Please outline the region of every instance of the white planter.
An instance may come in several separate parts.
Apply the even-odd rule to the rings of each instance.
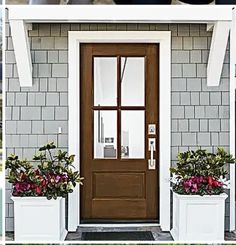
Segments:
[[[14,227],[15,241],[27,241],[34,242],[51,241],[55,242],[64,240],[67,234],[65,227],[65,198],[60,197],[55,200],[47,200],[46,197],[12,197],[14,204]]]
[[[225,200],[228,196],[225,194],[208,196],[190,195],[180,195],[173,192],[173,221],[171,233],[175,241],[180,241],[189,242],[194,241],[203,242],[210,241],[214,242],[219,241],[224,241],[225,207]]]

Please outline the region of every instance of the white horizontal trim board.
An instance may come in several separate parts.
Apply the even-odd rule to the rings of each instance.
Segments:
[[[124,22],[149,22],[162,21],[171,23],[172,22],[196,22],[200,23],[216,21],[228,21],[232,20],[232,6],[184,6],[180,5],[172,6],[157,6],[144,5],[128,6],[97,5],[93,6],[86,5],[60,6],[24,6],[24,8],[15,5],[13,6],[8,6],[9,12],[9,20],[16,20],[23,19],[27,22],[40,22],[55,21],[63,22],[67,21],[84,22],[105,22],[109,21]]]
[[[80,109],[78,105],[80,104],[80,93],[79,89],[80,73],[79,66],[80,68],[80,44],[85,43],[159,43],[160,47],[160,57],[159,64],[160,70],[159,85],[160,107],[159,111],[160,125],[159,124],[160,142],[159,157],[160,161],[159,168],[160,204],[159,202],[160,225],[163,231],[170,231],[170,184],[169,179],[170,175],[169,170],[171,159],[171,121],[171,114],[170,110],[171,102],[171,48],[171,31],[152,31],[148,32],[142,31],[131,31],[107,32],[87,31],[83,32],[77,31],[71,31],[69,34],[69,116],[69,153],[76,155],[75,163],[77,163],[76,167],[79,171],[80,167],[79,163],[80,161],[80,144],[79,127]],[[69,206],[68,219],[69,231],[75,231],[80,224],[79,209],[79,190],[69,195]]]

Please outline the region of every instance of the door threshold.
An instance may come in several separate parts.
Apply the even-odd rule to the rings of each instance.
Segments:
[[[160,226],[159,222],[157,223],[82,223],[77,226],[80,227],[106,227],[104,228],[110,227],[114,228],[118,227],[116,228],[123,227],[156,227]]]
[[[159,223],[159,220],[157,219],[134,219],[130,220],[122,219],[90,219],[82,219],[81,222],[81,224],[113,224],[131,224],[153,223]]]

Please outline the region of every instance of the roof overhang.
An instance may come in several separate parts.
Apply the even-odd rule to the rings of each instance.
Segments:
[[[29,24],[36,23],[203,23],[207,24],[206,30],[210,30],[213,25],[213,33],[207,70],[207,82],[208,86],[219,86],[220,80],[226,48],[232,23],[232,17],[233,13],[232,6],[186,6],[178,5],[174,6],[140,5],[133,6],[95,5],[91,6],[87,5],[59,6],[49,6],[51,5],[36,6],[28,5],[23,7],[13,5],[8,7],[9,11],[8,15],[10,24],[20,83],[21,86],[32,86],[32,63],[30,53],[30,49],[27,32]]]
[[[131,23],[133,22],[138,23],[161,23],[159,22],[168,23],[207,23],[217,21],[232,21],[232,7],[225,6],[221,7],[217,6],[211,7],[207,6],[191,7],[178,5],[174,6],[142,5],[92,5],[86,5],[44,6],[46,5],[38,6],[34,6],[23,6],[8,6],[9,10],[9,20],[25,20],[25,22],[36,23],[42,22],[46,23],[51,22],[81,22],[92,23],[111,22],[118,23],[116,22]]]

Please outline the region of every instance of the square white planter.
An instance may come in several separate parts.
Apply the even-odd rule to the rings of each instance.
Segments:
[[[60,241],[64,241],[67,234],[65,227],[65,198],[60,197],[55,200],[49,200],[45,197],[12,197],[14,204],[14,229],[15,241],[29,241],[34,242],[51,241],[55,242]]]
[[[173,192],[173,229],[171,230],[171,234],[175,241],[182,241],[186,242],[197,241],[199,242],[204,241],[210,241],[214,242],[219,241],[224,241],[225,207],[225,199],[227,198],[227,194],[215,195],[210,196],[190,195],[180,195]]]

